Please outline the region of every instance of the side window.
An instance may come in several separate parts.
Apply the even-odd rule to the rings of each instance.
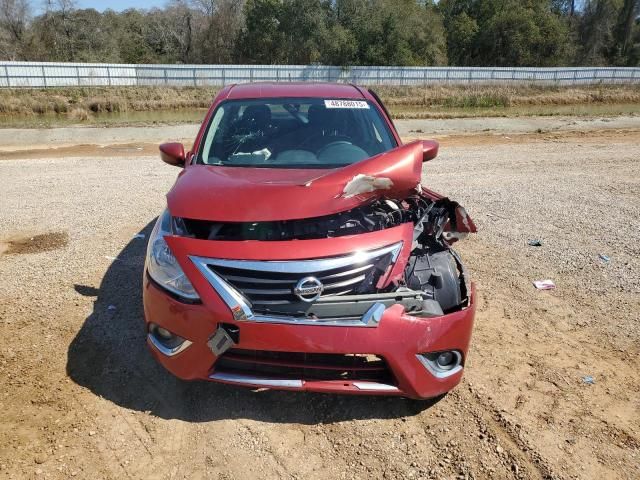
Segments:
[[[220,131],[218,128],[223,117],[225,112],[225,108],[224,105],[220,105],[217,110],[213,118],[209,127],[208,132],[215,132],[215,135],[207,134],[204,146],[202,152],[202,157],[205,163],[207,163],[211,153],[211,147],[215,137]]]

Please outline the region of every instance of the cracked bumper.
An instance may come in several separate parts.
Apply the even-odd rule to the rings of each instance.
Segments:
[[[464,368],[447,378],[438,378],[428,371],[418,358],[418,354],[456,349],[462,353],[463,365],[466,359],[474,320],[476,295],[473,287],[469,306],[463,310],[437,317],[420,318],[407,315],[400,304],[386,309],[377,328],[269,324],[246,321],[233,322],[219,316],[204,304],[185,304],[173,299],[144,276],[144,303],[145,319],[167,329],[191,342],[190,346],[173,356],[164,355],[149,341],[150,351],[163,366],[177,377],[190,380],[201,379],[254,387],[264,387],[321,392],[405,396],[415,398],[429,398],[438,396],[450,390],[460,382]],[[353,380],[307,380],[276,382],[260,377],[245,377],[241,379],[215,373],[216,357],[206,344],[216,330],[220,322],[236,324],[240,330],[238,349],[333,354],[374,354],[384,358],[393,377],[392,384],[377,384]]]

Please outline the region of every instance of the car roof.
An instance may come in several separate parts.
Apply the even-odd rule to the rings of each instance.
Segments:
[[[332,98],[361,99],[365,98],[360,90],[353,85],[340,83],[288,82],[279,83],[262,82],[258,83],[237,84],[230,87],[226,97],[228,99],[245,99],[286,97],[295,98]]]

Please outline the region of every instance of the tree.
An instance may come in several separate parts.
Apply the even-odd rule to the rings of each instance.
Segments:
[[[357,47],[352,63],[362,65],[446,65],[446,43],[441,14],[431,1],[418,3],[414,0],[336,0],[334,5],[335,17],[342,27],[353,35]]]
[[[28,56],[26,50],[28,22],[30,18],[30,10],[28,0],[0,0],[0,54],[4,58],[12,60],[25,60]]]
[[[633,39],[634,27],[636,27],[638,17],[640,14],[640,0],[624,0],[623,5],[619,12],[617,24],[615,28],[614,35],[615,44],[614,45],[612,55],[615,63],[624,64],[631,64],[635,63],[630,58],[630,54],[633,47]]]
[[[244,0],[194,0],[194,6],[199,13],[198,17],[200,21],[196,27],[197,44],[199,45],[199,58],[205,63],[217,64],[234,62],[236,58],[236,41],[243,25],[243,18]]]
[[[551,66],[566,63],[570,52],[569,41],[569,29],[558,13],[553,11],[551,3],[545,0],[486,0],[482,1],[466,0],[441,0],[439,7],[443,13],[448,42],[447,46],[449,55],[453,61],[463,65],[498,66]]]
[[[605,65],[609,63],[609,59],[614,42],[614,38],[613,31],[615,27],[619,5],[617,0],[587,0],[584,9],[579,27],[579,35],[581,48],[578,57],[578,63],[585,65]]]
[[[247,0],[244,11],[245,19],[245,25],[239,35],[237,44],[239,59],[244,62],[259,64],[274,64],[284,62],[286,55],[281,47],[285,41],[285,35],[280,26],[284,6],[282,0]]]
[[[78,61],[140,63],[224,63],[370,65],[547,66],[570,65],[638,65],[640,57],[640,0],[202,0],[168,0],[164,8],[130,9],[121,12],[78,9],[74,0],[45,0],[44,12],[32,18],[27,0],[0,0],[0,58],[15,60]]]

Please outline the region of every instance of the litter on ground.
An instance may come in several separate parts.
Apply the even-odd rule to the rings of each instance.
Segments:
[[[533,282],[533,283],[536,288],[540,290],[548,290],[555,289],[556,287],[555,283],[551,280],[537,280]]]

